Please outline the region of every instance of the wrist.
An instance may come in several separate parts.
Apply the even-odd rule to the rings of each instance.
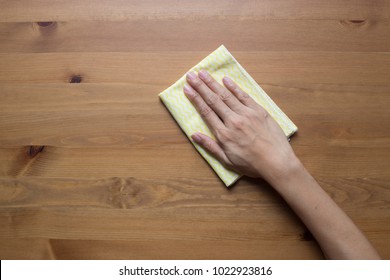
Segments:
[[[305,173],[307,172],[301,161],[297,158],[295,154],[293,154],[291,158],[288,160],[286,164],[284,164],[282,169],[278,169],[278,170],[272,173],[267,176],[269,178],[265,178],[272,187],[278,191],[282,190],[281,189],[286,187],[291,184],[292,181],[296,178],[301,176]]]

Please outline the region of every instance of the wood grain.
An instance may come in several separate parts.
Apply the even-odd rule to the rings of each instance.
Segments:
[[[220,241],[173,240],[168,239],[159,241],[146,239],[136,240],[79,240],[57,239],[25,238],[13,239],[5,238],[0,240],[0,245],[3,251],[0,251],[0,257],[10,259],[113,259],[124,259],[141,260],[148,259],[152,253],[156,260],[165,259],[169,259],[173,260],[182,259],[213,259],[217,260],[222,259],[294,259],[315,259],[323,257],[316,243],[312,241],[294,242],[281,240],[277,242],[263,241],[243,241],[231,240],[227,241],[219,240]],[[28,251],[21,249],[21,244],[35,249]],[[205,245],[210,251],[209,252],[202,249]]]
[[[173,83],[188,70],[223,43],[243,66],[297,125],[300,131],[291,140],[294,150],[321,185],[365,233],[386,260],[390,258],[390,81],[390,4],[386,1],[320,1],[255,1],[251,0],[183,1],[173,0],[161,1],[109,0],[64,1],[32,0],[0,1],[0,259],[320,259],[324,256],[308,231],[275,191],[265,181],[245,178],[228,190],[190,144],[158,98],[158,94]]]
[[[95,254],[99,258],[109,258],[111,253],[99,253],[99,248],[93,253],[87,250],[89,255],[82,253],[88,244],[96,244],[98,248],[109,246],[109,240],[124,240],[110,248],[116,253],[121,245],[132,247],[134,249],[119,253],[118,257],[144,258],[143,254],[135,256],[138,246],[157,249],[168,244],[177,244],[179,252],[186,246],[194,246],[204,241],[208,244],[214,242],[213,248],[226,247],[216,252],[210,258],[219,258],[237,245],[241,247],[237,255],[248,253],[254,258],[273,258],[281,251],[252,250],[254,245],[269,248],[275,245],[279,238],[283,238],[280,250],[291,246],[295,248],[282,258],[302,258],[316,256],[305,253],[309,248],[319,256],[319,251],[311,240],[304,239],[305,230],[297,221],[280,198],[265,184],[261,187],[244,183],[229,190],[222,188],[211,189],[208,180],[140,180],[132,178],[114,178],[98,180],[50,179],[18,179],[2,178],[0,182],[0,190],[3,195],[1,202],[1,224],[9,224],[0,230],[0,237],[5,238],[17,236],[21,238],[49,238],[54,256],[62,258],[71,258],[74,250],[81,253],[80,258],[90,258]],[[342,208],[346,211],[374,242],[380,242],[390,231],[386,219],[382,220],[383,213],[390,213],[388,202],[390,194],[388,181],[336,179],[338,180],[319,180],[322,185]],[[196,249],[184,258],[204,258],[204,250]],[[178,256],[174,251],[157,253],[156,258],[174,258]],[[298,249],[297,241],[302,241],[302,247]],[[309,241],[310,246],[306,248],[305,241]],[[241,227],[231,227],[236,223]],[[45,258],[50,256],[47,252]]]
[[[236,208],[245,213],[260,211],[269,211],[268,218],[280,219],[280,209],[277,207],[285,205],[280,197],[264,182],[260,180],[243,179],[238,185],[229,189],[219,188],[210,188],[211,180],[206,178],[194,180],[183,178],[169,180],[137,179],[133,177],[117,177],[98,179],[44,178],[30,177],[14,178],[0,177],[0,190],[2,194],[0,208],[7,209],[50,207],[90,207],[108,209],[127,209],[147,211],[152,210],[163,210],[186,209],[191,210],[184,215],[209,212],[209,217],[222,214],[231,217],[235,215]],[[390,206],[386,203],[390,198],[389,181],[368,178],[364,179],[325,178],[318,181],[335,201],[355,218],[364,217],[376,218],[384,211],[390,211]],[[219,214],[220,210],[210,211],[211,207],[216,209],[216,205],[223,207],[223,211]],[[259,185],[250,184],[255,182]]]
[[[390,29],[390,21],[375,21],[365,20],[361,21],[335,20],[285,20],[237,19],[220,19],[215,25],[215,18],[209,19],[180,19],[180,25],[174,20],[140,20],[120,22],[92,21],[51,22],[42,26],[34,22],[0,23],[0,52],[20,52],[24,53],[35,52],[115,52],[198,51],[212,51],[223,43],[232,51],[305,51],[388,52],[390,48],[390,43],[387,39]]]
[[[207,52],[180,52],[144,53],[140,52],[120,53],[74,53],[62,53],[16,54],[12,53],[0,54],[0,82],[5,83],[69,83],[74,75],[82,76],[82,83],[128,83],[136,85],[140,88],[155,85],[156,89],[148,92],[153,100],[157,103],[156,95],[171,85],[195,64],[207,56]],[[390,64],[390,53],[362,53],[297,52],[233,52],[234,56],[261,85],[265,84],[288,85],[302,86],[302,84],[326,84],[390,86],[390,74],[387,70]],[[78,84],[73,84],[76,89]]]
[[[0,160],[2,167],[0,176],[29,176],[52,177],[65,177],[78,178],[89,177],[130,176],[142,178],[168,179],[176,176],[202,178],[215,178],[214,183],[219,183],[218,178],[199,155],[193,146],[184,143],[177,145],[163,146],[159,148],[108,148],[102,147],[96,148],[66,148],[46,146],[40,154],[32,158],[30,154],[30,146],[19,148],[10,148],[0,149]],[[390,149],[373,147],[367,148],[354,147],[312,146],[303,145],[301,146],[293,145],[295,152],[313,175],[319,177],[342,178],[356,177],[361,178],[390,178],[390,164],[388,160],[390,153]]]
[[[73,20],[125,21],[136,19],[172,19],[216,17],[221,18],[226,17],[276,19],[337,19],[344,18],[353,20],[372,19],[389,19],[390,11],[390,4],[385,1],[357,0],[351,6],[349,1],[331,0],[324,2],[320,0],[300,0],[292,2],[288,0],[271,1],[237,0],[216,0],[212,1],[204,0],[192,1],[166,0],[159,3],[149,0],[145,1],[133,0],[87,0],[81,1],[73,0],[63,1],[37,0],[24,0],[14,1],[0,0],[0,22],[42,21]]]
[[[179,144],[187,147],[188,142],[156,96],[165,86],[133,83],[126,84],[108,83],[101,84],[89,83],[73,84],[8,83],[0,85],[0,119],[7,121],[0,121],[0,146],[11,147],[29,145],[43,145],[61,147],[118,147],[153,148],[166,147]],[[387,148],[389,143],[388,133],[377,119],[389,119],[390,86],[381,86],[326,84],[301,83],[294,85],[285,81],[285,85],[262,84],[263,87],[274,100],[295,123],[299,126],[300,130],[292,142],[294,147],[305,145],[374,148]],[[95,123],[100,129],[89,129],[90,123]],[[348,112],[360,112],[347,114],[345,104],[348,104]],[[300,102],[296,102],[296,96],[300,96]],[[304,121],[309,117],[313,122]],[[331,107],[332,114],[328,114]]]

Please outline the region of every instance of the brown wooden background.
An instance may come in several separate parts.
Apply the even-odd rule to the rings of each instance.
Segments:
[[[33,258],[84,259],[298,259],[324,258],[320,250],[302,224],[274,191],[263,181],[243,178],[228,191],[187,140],[158,98],[158,94],[218,46],[224,44],[255,79],[301,129],[291,142],[299,157],[324,188],[363,230],[385,259],[390,256],[390,1],[341,1],[337,0],[261,1],[180,1],[70,0],[66,1],[38,0],[0,1],[0,258],[5,259]]]

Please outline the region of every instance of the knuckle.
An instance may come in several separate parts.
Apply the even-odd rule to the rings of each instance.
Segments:
[[[218,96],[217,96],[213,94],[214,95],[211,95],[205,100],[207,104],[211,106],[217,103],[218,101]]]
[[[204,82],[209,84],[212,83],[213,83],[213,78],[209,75],[207,75],[202,78]]]
[[[215,152],[213,146],[211,142],[207,141],[203,143],[204,148],[210,152],[213,153]]]
[[[233,126],[238,129],[242,128],[244,124],[245,123],[243,118],[241,117],[234,117],[236,118],[232,118],[230,121]]]
[[[258,106],[258,110],[262,119],[264,120],[268,118],[269,117],[269,113],[263,108],[264,107]]]
[[[199,111],[200,115],[203,117],[207,117],[211,112],[212,111],[210,107],[206,106],[204,106],[200,108]]]
[[[245,109],[245,116],[249,118],[250,119],[251,119],[255,118],[259,116],[258,112],[257,112],[254,110],[250,108],[249,107],[246,111]]]
[[[223,116],[229,117],[231,114],[231,110],[229,109],[227,109],[223,111]]]
[[[215,136],[218,140],[218,141],[222,142],[222,143],[227,141],[228,139],[229,141],[229,134],[227,129],[220,129],[216,130]]]
[[[186,94],[186,97],[192,101],[193,101],[197,100],[198,96],[198,94],[196,92],[192,91],[188,92],[191,94]]]
[[[231,94],[226,91],[223,91],[220,96],[221,100],[225,101],[229,101],[227,100],[231,99]]]
[[[191,101],[195,104],[199,104],[201,97],[200,98],[199,94],[193,94],[195,95],[190,95],[189,97]]]
[[[197,77],[198,78],[196,78],[193,80],[192,81],[193,86],[198,87],[200,87],[201,86],[203,82]]]
[[[249,94],[243,91],[241,91],[243,96],[243,98],[250,98]]]
[[[242,100],[248,101],[250,97],[246,92],[240,90],[240,91],[239,95]]]

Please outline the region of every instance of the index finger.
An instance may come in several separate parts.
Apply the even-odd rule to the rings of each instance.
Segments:
[[[186,76],[187,81],[191,86],[201,97],[210,108],[224,121],[230,117],[235,114],[222,100],[216,93],[205,84],[203,80],[198,77],[194,72],[188,72]]]
[[[190,85],[186,84],[185,84],[183,90],[188,99],[189,99],[201,116],[202,118],[213,133],[215,136],[215,132],[222,128],[223,128],[224,124],[214,111],[209,107],[203,99]]]
[[[211,90],[218,94],[222,101],[226,103],[234,112],[238,113],[242,112],[245,108],[241,102],[227,89],[220,84],[205,70],[201,70],[198,75],[203,81]]]

